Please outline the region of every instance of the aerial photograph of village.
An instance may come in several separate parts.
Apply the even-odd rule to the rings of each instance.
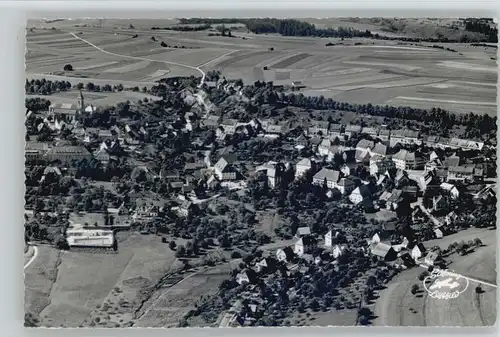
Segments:
[[[25,108],[24,319],[25,327],[100,328],[154,327],[159,328],[205,327],[320,326],[492,326],[496,320],[496,281],[497,25],[489,18],[199,18],[163,19],[29,19],[26,28]]]

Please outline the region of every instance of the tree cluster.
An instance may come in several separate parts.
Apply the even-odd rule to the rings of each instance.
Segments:
[[[69,81],[60,81],[56,80],[56,81],[47,80],[44,78],[42,79],[30,80],[26,79],[25,86],[25,94],[31,94],[50,95],[56,92],[67,91],[73,87]]]

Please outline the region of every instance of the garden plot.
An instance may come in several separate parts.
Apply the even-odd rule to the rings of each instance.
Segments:
[[[203,296],[209,296],[217,293],[221,282],[229,277],[231,269],[230,264],[228,263],[224,265],[203,269],[198,272],[188,273],[181,275],[180,282],[168,288],[160,290],[157,295],[157,299],[153,305],[155,306],[150,309],[136,322],[135,327],[176,327],[180,319],[190,310],[194,308],[197,301]]]

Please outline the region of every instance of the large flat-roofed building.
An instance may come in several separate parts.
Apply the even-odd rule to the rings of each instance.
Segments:
[[[92,160],[92,155],[85,147],[81,146],[63,145],[57,146],[52,148],[44,154],[44,159],[48,161],[55,161],[57,160],[63,163],[69,163],[75,160],[81,160],[83,159],[88,160]]]
[[[70,247],[101,248],[109,248],[114,247],[115,243],[115,239],[113,231],[109,230],[97,229],[73,228],[75,229],[68,229],[66,233],[66,238],[67,242]]]
[[[42,160],[44,155],[48,152],[50,148],[49,144],[45,143],[29,142],[27,142],[25,146],[25,155],[26,161]]]

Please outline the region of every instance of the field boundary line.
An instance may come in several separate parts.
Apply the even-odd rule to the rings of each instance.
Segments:
[[[233,51],[226,53],[217,57],[213,59],[198,65],[196,66],[199,68],[206,66],[206,65],[211,63],[217,61],[217,60],[232,54],[238,52],[242,50],[233,50]]]
[[[84,39],[71,32],[68,33],[77,39],[82,41],[88,44],[98,50],[108,55],[120,57],[132,59],[153,62],[158,62],[184,67],[198,71],[202,74],[202,78],[200,83],[200,87],[204,83],[205,79],[205,72],[198,67],[188,65],[174,62],[170,61],[159,60],[155,60],[147,58],[120,54],[107,51]]]

